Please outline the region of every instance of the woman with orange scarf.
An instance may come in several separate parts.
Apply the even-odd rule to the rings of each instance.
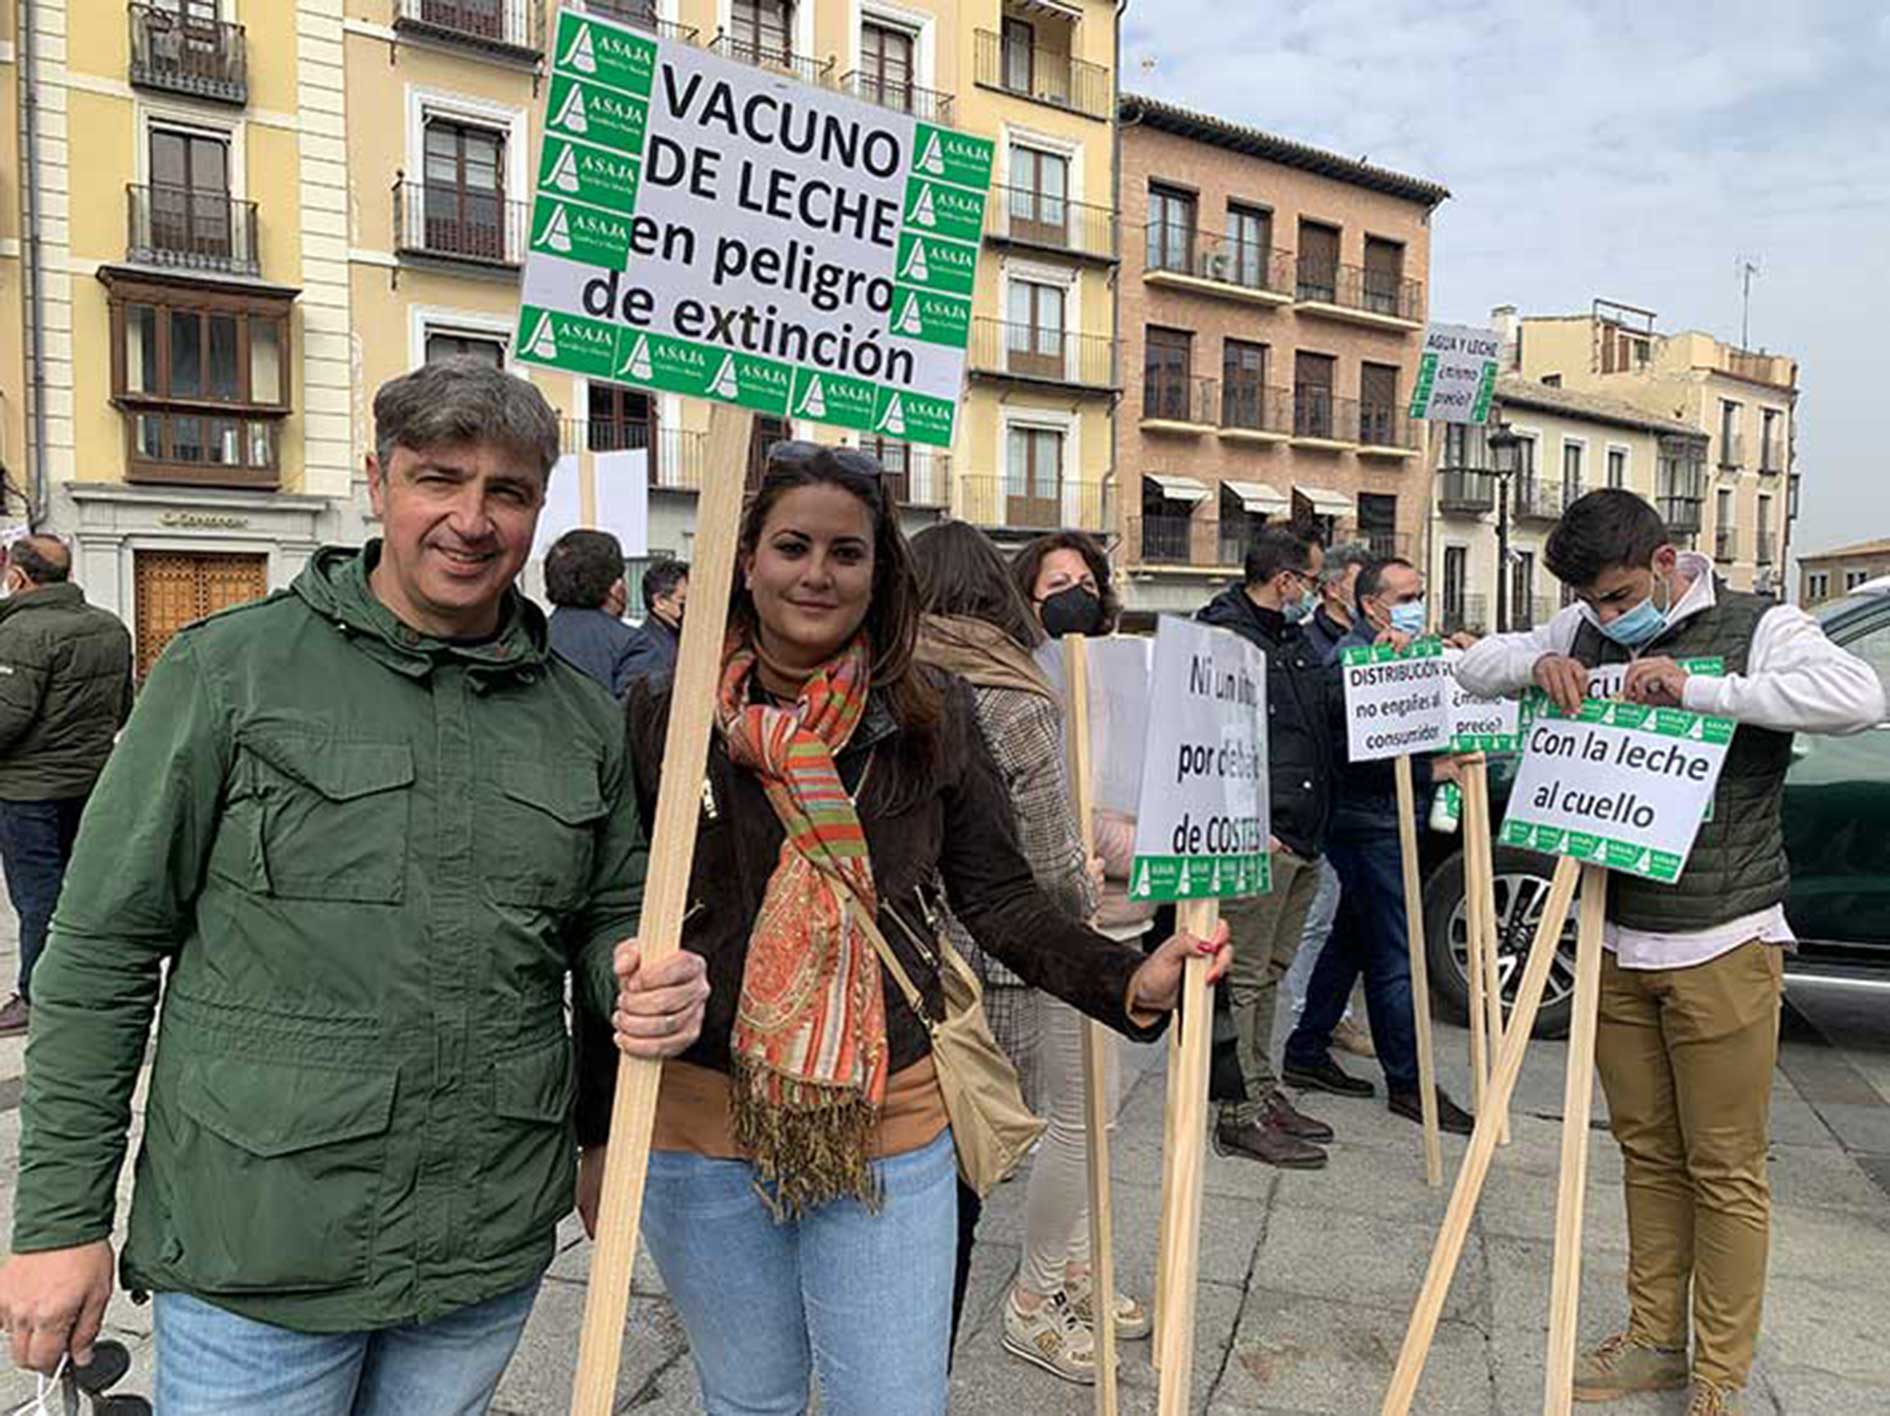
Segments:
[[[1148,958],[1071,921],[1038,887],[1016,845],[1006,797],[962,681],[914,664],[920,609],[908,550],[876,462],[864,452],[788,442],[773,448],[761,490],[745,514],[716,733],[708,762],[683,946],[706,957],[712,990],[700,1041],[664,1070],[643,1217],[643,1237],[687,1330],[707,1412],[805,1412],[816,1379],[825,1416],[932,1416],[945,1410],[956,1211],[954,1148],[926,1031],[847,912],[849,894],[869,909],[937,1017],[937,880],[973,939],[1028,982],[1132,1037],[1154,1037],[1177,1002],[1185,959],[1204,952],[1225,972],[1226,943],[1177,936]],[[594,1206],[615,1071],[607,1040],[588,1037],[578,1099],[585,1203]],[[626,707],[639,796],[649,820],[660,779],[668,691],[640,687]],[[619,1015],[626,1032],[653,1025]]]

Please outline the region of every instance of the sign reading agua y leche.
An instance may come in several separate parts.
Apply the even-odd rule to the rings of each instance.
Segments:
[[[1263,894],[1270,889],[1265,657],[1252,645],[1229,632],[1164,615],[1159,622],[1150,677],[1150,706],[1130,882],[1131,897],[1142,900],[1178,900]]]
[[[1462,651],[1446,646],[1442,654],[1450,678],[1448,693],[1451,715],[1449,749],[1457,753],[1512,753],[1518,751],[1524,719],[1522,701],[1512,698],[1486,699],[1469,694],[1455,677],[1457,665],[1464,655]]]
[[[1672,882],[1680,876],[1711,799],[1736,725],[1731,720],[1669,709],[1590,700],[1572,718],[1550,704],[1540,708],[1526,731],[1524,751],[1499,839],[1505,844],[1560,855],[1663,882]]]
[[[1450,748],[1453,720],[1449,689],[1453,681],[1439,640],[1418,640],[1401,651],[1387,645],[1346,647],[1341,654],[1350,762],[1360,762],[1441,751]]]
[[[1414,419],[1484,425],[1487,421],[1495,389],[1502,339],[1491,330],[1433,323],[1426,327],[1425,338],[1407,415]]]
[[[589,15],[564,11],[557,24],[516,346],[519,358],[574,373],[922,443],[951,445],[994,147],[991,142]]]

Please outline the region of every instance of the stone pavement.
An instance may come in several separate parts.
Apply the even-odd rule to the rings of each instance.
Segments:
[[[1312,1096],[1304,1104],[1340,1131],[1327,1171],[1293,1174],[1208,1155],[1198,1303],[1195,1410],[1228,1415],[1377,1412],[1465,1143],[1445,1137],[1446,1189],[1425,1188],[1416,1128],[1375,1104]],[[1865,1416],[1890,1410],[1890,1366],[1881,1336],[1890,1286],[1890,1152],[1890,1027],[1882,1022],[1881,997],[1798,989],[1774,1092],[1774,1242],[1761,1362],[1751,1390],[1755,1414]],[[1532,1045],[1516,1101],[1513,1145],[1499,1152],[1413,1409],[1425,1416],[1516,1416],[1538,1410],[1550,1271],[1564,1047]],[[952,1411],[970,1416],[1087,1416],[1092,1396],[1002,1354],[1000,1302],[1019,1255],[1025,1186],[1016,1180],[994,1194],[984,1222],[953,1386]],[[1114,1149],[1119,1284],[1146,1297],[1153,1281],[1163,1086],[1159,1049],[1124,1046],[1125,1098]],[[495,1410],[507,1416],[552,1416],[567,1409],[589,1248],[570,1222]],[[677,1416],[700,1409],[684,1336],[646,1259],[640,1260],[625,1338],[619,1412]],[[1598,1129],[1591,1152],[1581,1323],[1585,1337],[1600,1337],[1621,1320],[1625,1246],[1618,1152]],[[18,1091],[24,1048],[19,1039],[0,1042],[0,1235],[9,1232],[19,1139]],[[134,1374],[120,1389],[150,1392],[150,1315],[118,1295],[107,1328],[134,1349]],[[1156,1380],[1143,1342],[1123,1346],[1123,1412],[1154,1412]],[[1440,1026],[1437,1047],[1445,1084],[1467,1102],[1463,1032]],[[0,1370],[0,1413],[33,1396],[31,1377]],[[1625,1416],[1680,1412],[1680,1397],[1623,1402],[1607,1409]],[[0,978],[13,976],[12,913],[0,906]]]

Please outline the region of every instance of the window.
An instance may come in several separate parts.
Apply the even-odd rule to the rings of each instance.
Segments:
[[[1401,554],[1396,531],[1397,495],[1360,492],[1357,498],[1358,530],[1361,538],[1376,556],[1389,557]]]
[[[1061,471],[1065,436],[1061,430],[1013,426],[1007,432],[1006,525],[1027,528],[1052,528],[1063,524]]]
[[[626,557],[624,564],[624,581],[627,592],[625,614],[630,618],[641,621],[647,616],[648,608],[643,599],[642,582],[645,572],[661,561],[679,559],[678,553],[672,550],[651,548],[646,557]]]
[[[1401,243],[1380,238],[1367,237],[1364,248],[1364,308],[1382,314],[1398,316],[1409,313],[1403,308],[1402,296],[1404,247]]]
[[[1774,559],[1773,536],[1773,497],[1761,494],[1757,499],[1756,515],[1757,535],[1757,561],[1762,564],[1770,564]]]
[[[465,334],[429,329],[425,338],[425,362],[430,363],[457,356],[473,356],[489,362],[494,368],[504,368],[506,343],[503,337],[494,335]]]
[[[1607,454],[1607,486],[1616,490],[1627,486],[1628,450],[1621,448],[1609,448]]]
[[[1525,550],[1515,553],[1512,565],[1511,589],[1510,628],[1519,630],[1534,628],[1536,607],[1533,600],[1534,584],[1534,552]]]
[[[1013,146],[1010,155],[1011,190],[1009,200],[1010,232],[1015,237],[1060,247],[1067,245],[1069,162],[1067,157],[1022,146]]]
[[[1194,421],[1190,396],[1192,333],[1150,326],[1146,331],[1145,350],[1144,418],[1184,422]]]
[[[128,480],[182,481],[218,485],[276,485],[278,461],[277,428],[290,409],[289,299],[271,295],[237,294],[170,286],[107,275],[113,342],[113,403],[127,416]]]
[[[1024,20],[1007,17],[1002,21],[1002,86],[1011,92],[1029,94],[1034,88],[1034,65],[1035,33],[1033,25]]]
[[[1484,430],[1475,425],[1464,423],[1444,423],[1442,469],[1486,470]]]
[[[1469,627],[1470,619],[1467,602],[1468,548],[1460,545],[1446,545],[1443,554],[1443,627],[1447,632]]]
[[[1720,453],[1719,466],[1726,468],[1737,468],[1742,465],[1741,450],[1739,446],[1737,428],[1740,406],[1737,402],[1722,400],[1720,423]]]
[[[1716,534],[1715,557],[1727,561],[1736,558],[1733,491],[1728,488],[1716,489],[1715,504],[1717,529]]]
[[[1361,427],[1359,440],[1365,444],[1384,447],[1400,446],[1399,410],[1397,385],[1398,371],[1396,366],[1365,363],[1361,365],[1360,408]]]
[[[1829,572],[1807,572],[1806,581],[1806,598],[1814,604],[1829,597]]]
[[[496,261],[505,260],[504,221],[505,201],[504,178],[506,133],[500,130],[438,117],[427,120],[424,133],[424,250]]]
[[[1778,434],[1779,411],[1765,408],[1762,412],[1761,472],[1772,473],[1782,470],[1783,462],[1783,451]]]
[[[1298,267],[1298,299],[1330,303],[1336,299],[1341,231],[1336,227],[1302,219],[1299,230]]]
[[[156,251],[213,261],[227,261],[232,255],[232,207],[229,180],[229,139],[199,132],[153,127],[149,134],[149,200],[150,246]]]
[[[1562,376],[1558,373],[1544,374],[1540,381],[1545,387],[1558,388],[1562,387]]]
[[[1268,350],[1265,345],[1229,339],[1223,345],[1222,397],[1221,423],[1226,427],[1253,430],[1266,430],[1265,386]]]
[[[1847,570],[1844,574],[1844,585],[1847,592],[1855,589],[1864,584],[1871,578],[1867,570]]]
[[[1294,432],[1297,436],[1317,438],[1332,438],[1334,434],[1333,381],[1336,360],[1331,356],[1299,351],[1295,353],[1295,399]]]
[[[753,62],[785,65],[792,56],[792,37],[794,26],[794,5],[791,0],[732,0],[731,27],[737,57]]]
[[[587,386],[588,442],[594,453],[651,449],[654,458],[656,416],[654,399],[644,391],[593,379]],[[650,470],[650,484],[657,485],[653,464]]]
[[[1586,448],[1583,444],[1565,438],[1563,444],[1562,497],[1564,510],[1583,494],[1583,473]]]
[[[655,30],[659,21],[656,0],[588,0],[586,9],[640,28]]]
[[[1152,185],[1148,191],[1147,268],[1191,273],[1196,220],[1196,201],[1193,194]]]
[[[1008,288],[1007,366],[1011,373],[1058,379],[1065,377],[1065,309],[1067,294],[1062,286],[1023,280],[1012,280]]]
[[[748,491],[758,490],[765,470],[768,454],[775,444],[792,439],[792,428],[789,420],[771,415],[758,414],[752,423],[746,484]]]
[[[1222,278],[1251,289],[1269,288],[1269,261],[1272,243],[1271,231],[1272,217],[1269,211],[1229,203],[1227,214],[1227,263]]]
[[[860,96],[901,112],[912,112],[915,65],[916,36],[909,30],[876,21],[863,21],[861,31],[861,59]]]

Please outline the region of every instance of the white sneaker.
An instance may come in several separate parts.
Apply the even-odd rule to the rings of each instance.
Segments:
[[[1115,1296],[1115,1333],[1118,1341],[1133,1341],[1148,1337],[1152,1330],[1152,1319],[1147,1309],[1131,1296],[1118,1292]],[[1094,1332],[1094,1296],[1093,1275],[1086,1274],[1080,1278],[1066,1280],[1063,1292],[1079,1322]]]
[[[1095,1381],[1093,1338],[1087,1328],[1078,1321],[1063,1293],[1051,1294],[1034,1313],[1026,1313],[1017,1306],[1014,1291],[1006,1297],[1003,1345],[1006,1351],[1065,1380],[1091,1386]]]

